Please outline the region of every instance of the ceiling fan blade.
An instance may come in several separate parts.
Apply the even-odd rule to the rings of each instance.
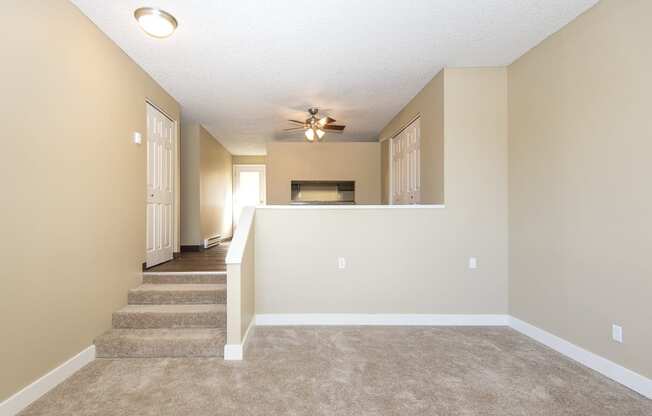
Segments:
[[[290,122],[291,122],[303,125],[305,124],[305,121],[291,120],[287,120]]]
[[[322,127],[328,124],[335,122],[336,120],[328,116],[321,118],[318,123]]]
[[[294,127],[290,128],[284,129],[284,131],[296,131],[305,130],[305,128],[303,127]]]
[[[346,126],[342,125],[336,125],[328,124],[322,127],[323,130],[331,130],[340,131],[344,130]]]

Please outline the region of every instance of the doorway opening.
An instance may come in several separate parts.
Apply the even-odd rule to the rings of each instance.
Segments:
[[[234,228],[237,226],[242,209],[247,206],[266,205],[266,172],[265,165],[234,165],[233,170],[233,216],[234,214],[233,222]]]

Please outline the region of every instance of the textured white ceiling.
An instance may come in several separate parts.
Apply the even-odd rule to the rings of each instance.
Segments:
[[[442,67],[507,65],[594,4],[596,0],[329,0],[315,2],[304,0],[72,0],[89,18],[178,100],[186,117],[199,121],[234,154],[264,154],[266,140],[301,138],[301,133],[283,133],[288,118],[305,119],[308,106],[317,106],[347,126],[344,135],[326,135],[329,140],[353,140],[376,139],[380,130]],[[173,14],[179,22],[178,30],[169,38],[161,40],[146,36],[139,28],[132,12],[142,6],[159,7]]]

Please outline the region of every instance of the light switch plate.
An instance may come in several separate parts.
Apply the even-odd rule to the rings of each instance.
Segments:
[[[621,326],[614,324],[612,326],[612,339],[617,342],[622,343],[623,343],[623,330]]]
[[[134,144],[141,144],[142,142],[142,135],[138,132],[134,132],[133,136],[133,140]]]

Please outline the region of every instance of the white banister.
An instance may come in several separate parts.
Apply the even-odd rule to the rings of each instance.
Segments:
[[[256,208],[250,206],[242,209],[238,224],[232,239],[226,258],[226,264],[241,264],[245,248],[253,223]]]

